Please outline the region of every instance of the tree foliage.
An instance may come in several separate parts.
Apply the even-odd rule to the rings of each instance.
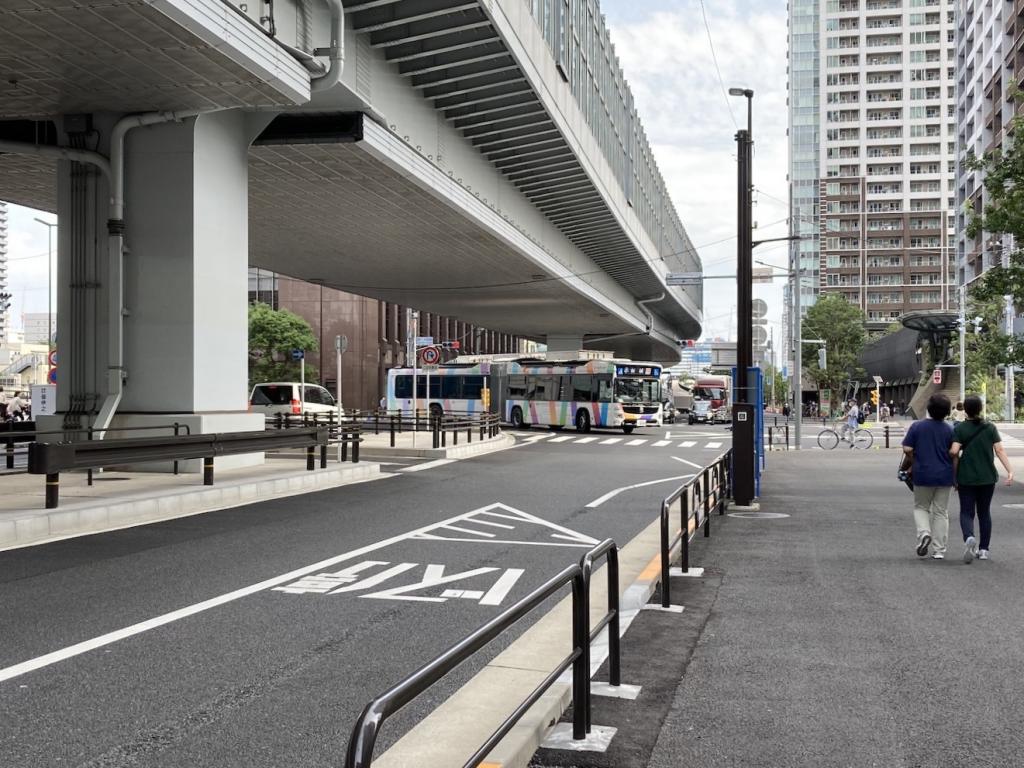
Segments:
[[[824,339],[826,349],[826,369],[819,368],[818,351],[819,347],[811,344],[802,344],[802,360],[805,372],[814,380],[818,387],[832,389],[833,401],[837,399],[840,391],[848,380],[862,373],[858,360],[866,340],[863,312],[840,295],[823,293],[815,304],[809,308],[803,323],[803,338]]]
[[[291,360],[291,350],[317,351],[318,343],[309,323],[299,316],[287,310],[275,310],[267,304],[257,302],[249,305],[249,376],[250,384],[269,381],[299,381],[301,362]],[[308,364],[306,370],[306,381],[316,380],[317,372]]]

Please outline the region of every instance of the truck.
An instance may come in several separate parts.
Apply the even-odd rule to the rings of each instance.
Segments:
[[[694,408],[700,402],[708,403],[708,419],[711,423],[731,421],[731,377],[727,375],[701,375],[694,380],[693,393]],[[691,418],[690,423],[694,423]]]

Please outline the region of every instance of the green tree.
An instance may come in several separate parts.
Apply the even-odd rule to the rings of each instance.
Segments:
[[[301,317],[287,310],[275,310],[267,304],[257,302],[249,305],[249,377],[250,387],[256,383],[270,381],[299,381],[301,363],[291,360],[291,350],[302,349],[308,352],[318,350],[318,343],[310,325]],[[307,363],[306,370],[306,381],[316,381],[317,371]]]
[[[814,305],[809,308],[803,324],[803,338],[824,339],[827,352],[825,369],[819,368],[818,347],[810,344],[802,344],[802,359],[805,372],[819,387],[831,389],[833,405],[837,403],[842,388],[849,379],[863,374],[858,361],[866,339],[864,316],[860,309],[838,294],[822,294]]]
[[[780,405],[788,401],[788,380],[782,376],[781,371],[767,363],[764,368],[764,393],[767,400],[771,401],[772,393],[772,384],[774,379],[774,403]]]

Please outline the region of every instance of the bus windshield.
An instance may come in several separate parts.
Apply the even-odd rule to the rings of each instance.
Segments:
[[[623,403],[659,403],[661,398],[661,386],[660,381],[653,379],[643,379],[621,378],[616,377],[615,382],[615,401]]]

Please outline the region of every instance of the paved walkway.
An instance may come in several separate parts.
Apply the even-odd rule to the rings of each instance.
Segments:
[[[775,519],[725,518],[698,550],[697,564],[707,568],[707,577],[682,584],[686,623],[699,634],[647,765],[655,768],[683,766],[933,766],[1020,765],[1024,747],[1021,714],[1024,710],[1024,642],[1024,608],[1024,486],[998,488],[994,504],[993,560],[963,564],[955,501],[952,505],[950,549],[945,562],[915,556],[910,494],[895,478],[897,451],[866,451],[773,453],[763,486],[762,511],[787,515]],[[627,728],[617,738],[630,739]]]

